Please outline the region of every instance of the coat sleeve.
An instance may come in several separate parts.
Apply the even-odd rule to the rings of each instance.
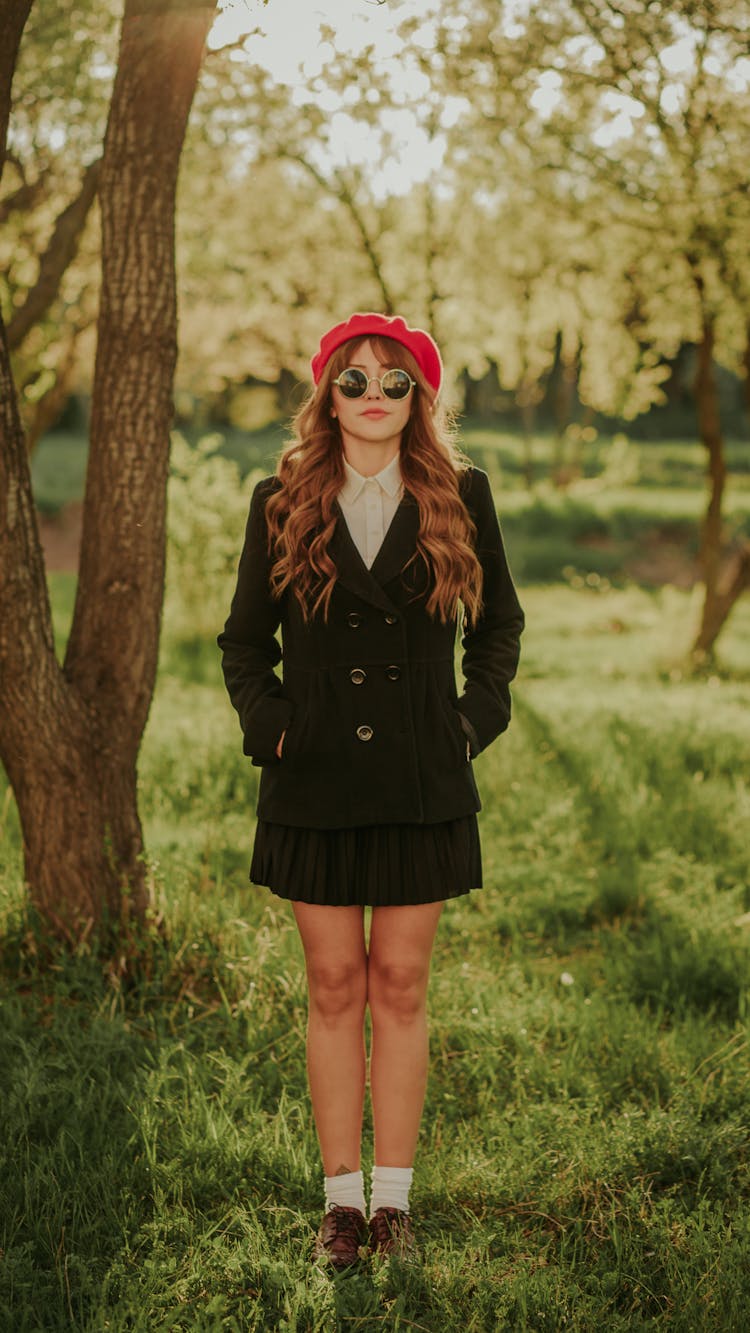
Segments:
[[[253,491],[231,608],[223,630],[216,638],[222,653],[222,668],[227,691],[238,714],[243,735],[243,751],[258,765],[279,763],[276,746],[283,730],[289,725],[294,709],[293,703],[282,695],[282,683],[274,670],[283,655],[275,634],[280,622],[280,603],[271,597],[269,583],[270,562],[266,544],[265,501],[273,488],[274,478],[263,478]]]
[[[461,664],[465,682],[464,692],[456,702],[473,757],[486,747],[508,727],[511,714],[510,682],[514,677],[518,666],[520,637],[525,621],[509,569],[488,476],[482,469],[472,470],[472,484],[466,502],[477,529],[476,551],[483,570],[483,609],[475,627],[466,629],[461,641],[464,650]]]

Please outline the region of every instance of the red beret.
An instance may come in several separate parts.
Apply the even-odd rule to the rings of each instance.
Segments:
[[[370,335],[390,338],[402,344],[411,352],[429,384],[438,392],[440,388],[442,377],[442,361],[438,347],[430,335],[424,330],[409,327],[402,317],[390,317],[372,312],[354,314],[347,321],[337,324],[326,332],[321,339],[319,350],[312,359],[311,366],[314,384],[318,383],[325,366],[334,351],[345,342],[354,338],[365,338]]]

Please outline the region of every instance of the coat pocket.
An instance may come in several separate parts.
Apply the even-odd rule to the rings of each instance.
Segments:
[[[296,672],[294,683],[294,714],[284,739],[280,764],[296,770],[307,770],[314,771],[331,760],[332,743],[331,728],[336,715],[323,672]],[[292,698],[291,688],[288,696]]]
[[[454,765],[458,767],[468,762],[467,745],[467,740],[458,711],[450,700],[443,693],[439,691],[438,700],[446,735],[446,743]]]

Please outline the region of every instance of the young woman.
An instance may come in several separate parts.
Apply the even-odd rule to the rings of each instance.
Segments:
[[[305,956],[309,996],[307,1072],[325,1179],[325,1213],[313,1251],[340,1269],[355,1262],[363,1244],[380,1253],[414,1253],[408,1196],[429,1067],[426,997],[432,947],[444,901],[483,886],[477,811],[482,809],[470,761],[506,729],[524,619],[510,576],[487,473],[471,466],[453,443],[438,403],[443,363],[433,338],[400,318],[358,313],[326,332],[311,363],[314,387],[295,419],[295,438],[282,452],[274,475],[260,480],[253,493],[235,593],[219,644],[227,690],[239,715],[246,753],[261,770],[250,880],[291,901]],[[364,1198],[360,1143],[366,1077],[365,1006],[371,1015],[370,1087],[375,1139],[369,1219]],[[458,697],[453,666],[461,602],[464,692]],[[365,939],[364,906],[372,907],[368,944]]]

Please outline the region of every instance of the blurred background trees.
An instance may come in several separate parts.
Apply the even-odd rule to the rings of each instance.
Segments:
[[[360,6],[364,37],[357,47],[340,39],[341,5],[322,7],[316,42],[302,71],[279,78],[262,25],[263,6],[226,6],[197,94],[181,167],[177,238],[182,333],[175,389],[179,424],[252,429],[287,416],[299,401],[319,331],[353,308],[397,309],[432,331],[444,349],[454,403],[472,417],[501,422],[521,435],[525,483],[535,485],[534,431],[554,432],[553,479],[563,488],[580,478],[583,432],[625,429],[632,437],[696,434],[706,450],[708,489],[699,556],[707,595],[692,650],[706,657],[750,573],[748,543],[727,537],[722,511],[726,478],[725,435],[747,438],[750,380],[750,201],[745,157],[750,127],[750,20],[745,6],[732,0],[664,5],[655,0],[554,0],[544,5],[478,0],[395,1],[387,6]],[[100,149],[116,54],[118,3],[51,6],[44,0],[32,7],[16,73],[8,159],[0,198],[2,298],[29,450],[60,422],[86,418],[90,393],[100,240],[96,197]],[[425,169],[413,170],[418,145]]]
[[[267,39],[255,30],[209,52],[189,128],[181,171],[178,234],[182,332],[177,389],[225,410],[250,382],[273,386],[258,416],[286,413],[290,383],[302,381],[321,327],[353,307],[401,310],[430,329],[445,347],[456,403],[528,430],[538,423],[563,429],[567,418],[659,425],[659,411],[693,396],[692,413],[707,441],[713,394],[733,435],[744,430],[750,355],[750,208],[743,151],[749,128],[748,16],[740,4],[569,3],[503,6],[494,0],[437,0],[431,5],[370,6],[372,33],[403,10],[394,57],[379,56],[373,41],[357,53],[338,48],[335,24],[321,24],[326,60],[319,72],[283,83],[262,64]],[[68,391],[87,392],[99,241],[95,200],[97,160],[111,82],[118,4],[54,8],[34,5],[19,60],[3,197],[3,293],[30,444],[55,423]],[[405,132],[398,113],[407,112],[430,167],[423,180],[397,170]],[[472,392],[485,376],[498,392]]]
[[[709,491],[702,531],[701,564],[708,594],[694,649],[707,654],[748,574],[748,548],[725,540],[722,505],[726,476],[724,434],[746,438],[750,383],[750,205],[745,158],[750,126],[750,26],[746,6],[732,0],[664,5],[655,0],[554,0],[545,6],[481,0],[396,1],[386,6],[361,6],[364,37],[357,48],[339,38],[341,6],[322,6],[314,56],[296,76],[278,77],[262,25],[263,6],[226,6],[196,97],[181,168],[177,242],[181,303],[181,344],[175,387],[179,423],[253,428],[286,416],[299,400],[319,330],[351,308],[399,309],[431,330],[445,350],[454,402],[471,416],[500,422],[521,433],[527,485],[534,485],[533,432],[555,432],[554,480],[563,488],[580,477],[582,431],[624,428],[633,437],[696,433],[706,450]],[[100,150],[114,68],[119,3],[50,6],[33,4],[16,72],[8,156],[0,199],[2,298],[29,450],[61,421],[85,420],[90,392],[100,239],[96,197]],[[409,170],[418,143],[426,169]]]

